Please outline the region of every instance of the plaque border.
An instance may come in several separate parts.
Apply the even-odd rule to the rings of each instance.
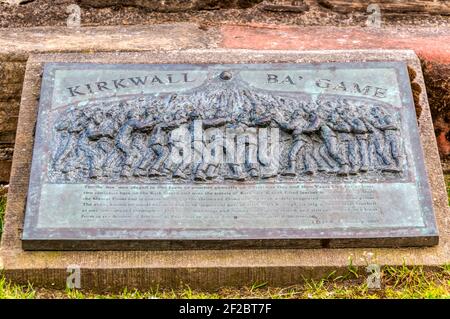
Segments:
[[[245,237],[220,239],[210,238],[157,239],[153,238],[136,239],[143,230],[125,229],[119,228],[128,232],[128,238],[104,238],[92,240],[96,233],[89,230],[68,231],[60,233],[55,229],[38,230],[33,226],[37,220],[39,199],[36,195],[40,196],[42,170],[35,168],[44,165],[40,160],[39,155],[35,150],[44,146],[39,144],[46,140],[36,138],[33,148],[33,156],[25,218],[25,226],[21,244],[25,250],[147,250],[184,249],[221,249],[244,248],[273,248],[277,247],[290,248],[345,247],[385,247],[430,246],[438,244],[439,237],[435,221],[431,195],[424,163],[424,155],[421,147],[414,104],[406,62],[388,62],[335,62],[321,63],[320,67],[326,68],[330,66],[344,65],[346,69],[365,65],[382,68],[393,67],[396,71],[403,106],[412,109],[405,112],[408,131],[410,141],[416,141],[420,143],[410,143],[412,154],[416,154],[414,169],[415,169],[419,194],[418,197],[424,221],[426,227],[411,227],[393,228],[388,230],[372,228],[368,229],[348,229],[302,230],[292,231],[288,234],[283,230],[279,231],[278,237],[274,239],[272,235],[278,231],[270,228],[270,235],[263,231],[259,232],[254,229],[240,229],[245,235],[251,230],[253,235]],[[59,67],[71,66],[77,69],[81,66],[88,68],[93,65],[109,68],[119,66],[138,68],[143,64],[106,64],[84,63],[55,63],[51,62],[45,64],[38,113],[37,123],[42,122],[44,107],[50,105],[53,92],[53,72]],[[182,68],[196,66],[202,67],[215,66],[215,64],[145,64],[159,70],[165,66],[169,68],[175,66]],[[316,63],[260,63],[251,65],[267,66],[272,68],[277,65],[284,66],[303,66],[318,67]],[[44,136],[42,125],[37,125],[35,137]],[[235,67],[240,64],[218,64],[222,68]],[[103,229],[97,230],[97,234],[109,231]]]

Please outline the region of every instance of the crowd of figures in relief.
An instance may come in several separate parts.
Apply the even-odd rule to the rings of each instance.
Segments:
[[[267,178],[284,179],[315,175],[346,176],[368,174],[380,176],[402,173],[405,160],[401,137],[401,119],[394,107],[386,106],[369,99],[348,99],[336,97],[313,99],[297,95],[284,94],[252,89],[235,85],[218,83],[190,93],[141,96],[122,101],[92,102],[72,106],[60,113],[54,121],[53,130],[53,152],[49,167],[50,180],[80,181],[93,180],[111,181],[124,179],[145,180],[160,179],[178,179],[187,181],[248,180]],[[220,146],[220,150],[225,155],[233,150],[243,160],[214,162],[205,160],[212,147],[197,147],[217,142],[219,137],[225,141]],[[183,155],[186,150],[178,149],[179,141],[187,139],[192,153],[191,160],[173,161],[171,154]],[[232,140],[226,138],[226,132],[231,129],[234,133]],[[197,135],[198,130],[214,133]],[[217,152],[219,148],[213,147],[213,152]]]

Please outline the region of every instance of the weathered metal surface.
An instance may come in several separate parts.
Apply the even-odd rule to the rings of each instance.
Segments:
[[[24,249],[163,249],[241,247],[318,247],[434,245],[438,240],[406,65],[400,62],[372,62],[368,63],[193,65],[112,65],[48,63],[44,71],[23,240]]]

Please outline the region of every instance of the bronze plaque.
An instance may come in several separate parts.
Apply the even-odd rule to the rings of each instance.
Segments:
[[[437,244],[438,237],[416,121],[416,117],[406,65],[401,62],[368,62],[363,63],[191,65],[46,63],[43,77],[23,238],[23,249],[37,250],[155,249],[273,247],[321,247],[428,246]]]

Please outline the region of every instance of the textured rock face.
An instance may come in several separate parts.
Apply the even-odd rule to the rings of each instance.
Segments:
[[[247,8],[262,2],[262,0],[223,0],[225,1],[217,0],[195,0],[191,1],[183,0],[171,0],[167,1],[163,0],[125,0],[127,1],[119,0],[78,0],[79,4],[84,6],[97,7],[122,6],[131,6],[147,8],[147,9],[162,12],[177,12],[185,10],[205,10],[229,8]]]
[[[379,6],[382,11],[386,13],[396,13],[394,14],[411,13],[436,14],[441,14],[446,15],[450,14],[450,6],[448,1],[442,0],[435,1],[431,0],[418,0],[406,1],[386,0],[384,1],[379,1]],[[361,11],[365,10],[370,2],[363,0],[350,1],[342,0],[318,0],[319,4],[332,10],[343,13],[350,13],[356,11]]]
[[[203,24],[234,23],[240,24],[251,23],[266,23],[284,25],[302,25],[365,26],[368,18],[376,16],[377,12],[368,10],[368,1],[300,0],[195,0],[191,1],[183,0],[74,0],[0,0],[0,27],[24,27],[65,25],[70,12],[66,8],[73,4],[81,5],[81,24],[93,26],[116,25],[134,25],[181,22],[193,22]],[[450,25],[450,8],[447,1],[434,1],[424,0],[408,1],[384,0],[379,3],[382,25],[409,25],[413,26]]]
[[[12,159],[17,123],[20,101],[20,97],[25,68],[24,62],[18,62],[2,61],[0,60],[0,141],[0,182],[5,182],[9,180],[9,172]]]
[[[434,127],[442,163],[445,171],[450,170],[450,88],[450,65],[438,65],[432,62],[424,62],[423,65],[425,80],[427,84],[427,92],[429,100],[431,113],[433,118]]]

